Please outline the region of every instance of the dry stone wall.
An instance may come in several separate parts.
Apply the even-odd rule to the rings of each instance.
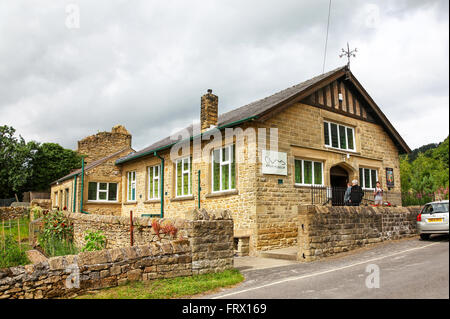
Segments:
[[[41,263],[4,269],[0,269],[0,299],[51,298],[74,296],[87,290],[115,286],[128,281],[156,279],[216,272],[233,268],[233,222],[230,215],[227,211],[210,212],[194,210],[186,213],[186,220],[171,221],[180,227],[179,231],[183,238],[174,240],[165,234],[160,241],[152,228],[150,218],[136,218],[133,222],[135,229],[142,225],[143,236],[135,236],[135,246],[130,246],[128,241],[130,221],[126,222],[123,218],[111,216],[98,216],[66,213],[74,224],[75,242],[81,244],[85,229],[105,231],[108,241],[109,249],[93,252],[83,252],[77,255],[55,257]],[[119,239],[113,240],[114,235]],[[74,285],[78,287],[67,288]]]
[[[192,259],[189,241],[174,241],[166,244],[154,243],[148,245],[118,248],[92,252],[85,252],[75,255],[55,257],[41,263],[4,269],[0,269],[0,299],[34,299],[68,297],[74,296],[88,290],[116,286],[128,281],[147,280],[180,276],[188,276],[192,274]]]
[[[0,207],[0,220],[4,220],[20,218],[28,214],[31,208],[27,207]]]
[[[302,206],[299,211],[299,223],[298,240],[299,250],[297,259],[300,261],[311,261],[371,244],[387,240],[399,239],[416,235],[416,217],[420,211],[420,207],[334,207]]]

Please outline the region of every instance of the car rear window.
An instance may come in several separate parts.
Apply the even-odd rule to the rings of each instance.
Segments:
[[[433,212],[449,212],[449,203],[434,203],[436,204],[432,204],[433,208]]]

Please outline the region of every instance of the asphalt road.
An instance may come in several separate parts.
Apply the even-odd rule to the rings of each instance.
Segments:
[[[256,298],[267,299],[313,299],[317,298],[328,299],[362,298],[366,299],[387,298],[449,298],[449,243],[448,236],[435,235],[428,241],[422,241],[417,238],[395,242],[386,242],[381,245],[342,257],[327,259],[320,261],[308,263],[300,263],[279,267],[254,270],[242,270],[246,279],[244,283],[235,288],[224,290],[216,294],[201,297],[219,299],[223,298],[238,299],[252,299]]]

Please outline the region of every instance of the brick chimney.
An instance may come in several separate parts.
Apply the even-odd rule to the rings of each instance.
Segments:
[[[202,133],[207,130],[212,126],[217,126],[218,122],[218,96],[212,94],[212,90],[208,89],[207,93],[201,97],[201,131]]]

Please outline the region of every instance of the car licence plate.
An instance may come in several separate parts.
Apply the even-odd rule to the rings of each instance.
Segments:
[[[430,218],[429,217],[428,222],[443,222],[443,218]]]

